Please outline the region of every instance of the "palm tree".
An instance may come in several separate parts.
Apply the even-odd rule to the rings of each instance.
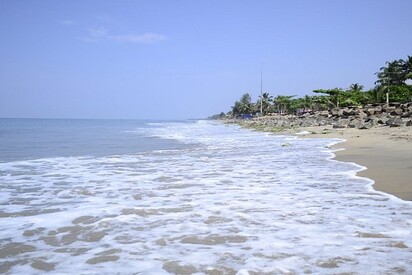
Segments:
[[[404,61],[403,68],[405,72],[405,81],[409,79],[412,79],[412,56],[408,56],[407,58],[408,59]]]
[[[322,110],[328,109],[329,107],[334,106],[334,105],[330,99],[330,97],[328,96],[312,96],[312,109],[317,111]]]
[[[291,99],[296,96],[286,96],[280,95],[275,98],[274,99],[273,101],[277,107],[278,112],[281,114],[287,113],[289,110],[290,105],[291,103]]]
[[[311,96],[306,95],[303,99],[303,105],[305,106],[303,106],[306,112],[308,110],[313,111],[314,107],[314,98],[315,97]]]
[[[268,94],[270,93],[266,92],[262,94],[263,95],[258,98],[260,98],[259,102],[260,101],[262,105],[262,110],[263,114],[267,114],[271,103],[273,99],[273,97]]]
[[[234,106],[232,106],[232,112],[233,116],[237,116],[246,114],[250,114],[252,110],[252,106],[251,99],[250,95],[248,93],[244,93],[246,94],[242,95],[241,99],[235,102]]]
[[[353,83],[355,84],[351,84],[349,88],[349,90],[354,91],[362,91],[364,87],[364,86],[357,83]]]
[[[329,95],[330,103],[335,107],[339,107],[341,95],[343,92],[343,90],[339,88],[335,88],[333,89],[325,90],[321,89],[312,91],[315,93],[320,93]]]
[[[374,84],[378,84],[378,88],[384,90],[386,89],[386,103],[389,104],[390,91],[398,90],[395,86],[404,86],[406,80],[408,76],[408,72],[405,70],[408,66],[404,60],[400,59],[399,60],[395,60],[391,62],[386,62],[387,67],[381,67],[379,72],[375,73],[379,79]]]
[[[341,94],[341,105],[346,106],[357,105],[357,106],[361,105],[366,104],[371,100],[371,98],[370,94],[363,91],[363,85],[357,84],[359,83],[353,83],[355,84],[351,84],[349,88]]]

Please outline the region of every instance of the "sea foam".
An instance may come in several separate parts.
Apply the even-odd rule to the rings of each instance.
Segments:
[[[269,273],[273,274],[332,273],[378,274],[387,273],[406,273],[412,269],[412,204],[371,189],[372,180],[356,177],[356,172],[364,168],[355,164],[335,161],[329,145],[340,140],[328,139],[300,139],[254,132],[213,122],[192,122],[188,123],[156,123],[140,132],[148,137],[177,140],[193,145],[177,150],[154,150],[149,152],[101,157],[62,157],[0,163],[0,182],[2,190],[0,197],[0,271],[24,274],[50,270],[56,273],[112,273],[177,274],[200,273]],[[282,146],[287,141],[290,146]]]

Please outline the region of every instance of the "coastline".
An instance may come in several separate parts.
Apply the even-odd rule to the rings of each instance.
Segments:
[[[260,131],[269,131],[275,134],[292,135],[304,138],[337,138],[346,140],[333,146],[334,149],[343,149],[334,152],[336,160],[355,163],[366,167],[366,169],[357,173],[358,176],[366,177],[374,180],[373,189],[391,194],[403,200],[412,201],[412,127],[390,127],[384,126],[361,130],[354,128],[340,128],[334,129],[331,125],[325,126],[300,127],[280,130],[267,128],[256,127],[241,123],[242,126]],[[302,132],[307,133],[302,136]]]
[[[334,148],[345,149],[334,152],[336,156],[335,159],[340,161],[353,162],[366,167],[368,169],[358,172],[359,176],[366,177],[374,180],[373,189],[391,194],[403,200],[412,201],[412,127],[398,127],[394,128],[386,127],[378,127],[367,130],[349,129],[348,128],[335,130],[331,127],[325,131],[323,127],[319,127],[324,134],[312,134],[307,137],[316,137],[341,138],[347,141],[335,145]]]

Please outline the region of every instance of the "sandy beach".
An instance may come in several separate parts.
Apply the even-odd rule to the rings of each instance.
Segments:
[[[335,149],[345,149],[335,152],[336,159],[341,161],[354,162],[368,168],[357,175],[370,178],[376,183],[372,186],[377,190],[385,192],[396,196],[404,200],[412,201],[412,127],[377,127],[366,130],[360,130],[351,128],[333,129],[332,126],[320,126],[318,127],[308,127],[286,131],[282,133],[295,134],[304,131],[311,132],[304,138],[338,138],[345,139],[346,142],[335,145]]]

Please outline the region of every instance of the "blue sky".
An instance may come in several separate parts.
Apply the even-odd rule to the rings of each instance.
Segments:
[[[315,89],[346,88],[353,83],[359,83],[368,88],[374,87],[375,73],[388,61],[412,55],[412,0],[336,0],[232,1],[170,0],[124,1],[84,0],[59,1],[53,0],[0,0],[0,117],[89,118],[135,118],[172,119],[199,118],[223,111],[229,111],[231,106],[244,92],[249,92],[255,101],[260,93],[260,66],[263,61],[263,89],[273,95],[306,95]]]

